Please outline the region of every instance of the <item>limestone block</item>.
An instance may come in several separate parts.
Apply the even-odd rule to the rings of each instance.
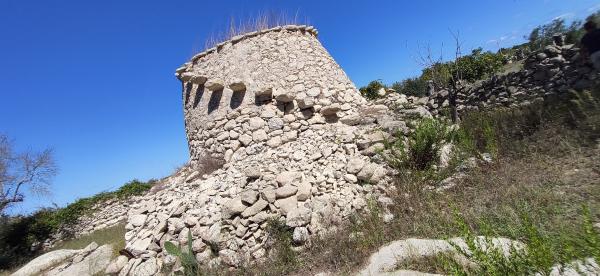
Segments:
[[[212,91],[216,91],[224,89],[223,81],[218,79],[208,79],[204,84],[205,88],[206,88]]]

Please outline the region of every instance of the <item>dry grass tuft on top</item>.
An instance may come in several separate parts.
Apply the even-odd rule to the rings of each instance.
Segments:
[[[264,30],[279,26],[290,25],[308,24],[308,18],[301,19],[297,11],[293,16],[291,16],[282,12],[267,11],[258,13],[256,16],[252,16],[245,20],[238,20],[232,16],[229,21],[227,30],[215,33],[209,36],[205,41],[203,51],[211,48],[222,42],[226,41],[236,36],[251,32]]]

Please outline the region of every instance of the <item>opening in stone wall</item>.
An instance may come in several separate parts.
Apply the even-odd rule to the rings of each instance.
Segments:
[[[234,91],[233,91],[230,102],[230,108],[233,109],[238,108],[242,103],[245,97],[246,91],[246,89],[242,89],[244,90]]]
[[[258,106],[264,105],[272,102],[273,97],[272,94],[272,89],[270,88],[259,91],[258,90],[255,94],[255,104]]]
[[[185,92],[184,101],[184,105],[186,105],[187,106],[192,88],[193,85],[190,83],[183,83],[184,88]]]
[[[210,99],[208,103],[208,112],[209,114],[218,109],[222,97],[223,91],[223,89],[219,89],[219,90],[212,91]]]
[[[259,106],[271,103],[272,101],[272,97],[269,95],[256,95],[255,98],[255,103],[258,107]]]
[[[196,108],[199,103],[201,100],[204,93],[204,89],[205,89],[203,84],[199,84],[196,89],[194,95],[193,108]]]

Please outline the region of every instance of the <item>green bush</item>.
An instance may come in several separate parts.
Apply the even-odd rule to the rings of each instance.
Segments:
[[[454,135],[450,127],[442,121],[435,119],[426,118],[419,121],[414,131],[410,133],[406,141],[399,139],[393,143],[388,143],[386,146],[387,151],[382,155],[389,165],[399,170],[410,169],[412,170],[423,171],[427,170],[439,160],[439,153],[441,146],[445,143],[450,142]]]
[[[122,186],[116,191],[113,193],[117,196],[116,197],[120,199],[125,198],[130,196],[139,195],[144,193],[150,189],[152,188],[154,182],[155,181],[151,180],[147,182],[141,182],[135,179],[131,181]]]
[[[278,271],[279,276],[288,274],[296,268],[298,264],[298,253],[292,249],[293,243],[292,228],[287,226],[284,221],[281,221],[277,219],[270,219],[268,222],[266,230],[267,230],[271,246],[269,249],[274,253],[272,260],[274,271]]]
[[[364,97],[371,100],[376,99],[380,97],[378,94],[378,90],[385,87],[381,80],[375,80],[370,82],[367,86],[363,87],[362,86],[359,90],[363,97]]]
[[[141,182],[135,179],[125,184],[115,191],[111,192],[103,192],[88,198],[79,199],[63,208],[56,210],[54,225],[58,226],[71,224],[77,222],[78,218],[90,211],[95,204],[111,199],[123,199],[128,197],[142,194],[150,189],[153,185],[153,181],[145,182]]]
[[[427,82],[424,78],[420,77],[413,78],[409,78],[402,81],[393,83],[392,88],[398,93],[404,94],[408,96],[424,97],[426,95],[428,87]]]

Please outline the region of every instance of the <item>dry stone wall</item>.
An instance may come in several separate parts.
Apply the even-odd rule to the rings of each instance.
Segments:
[[[268,253],[270,238],[268,228],[270,221],[278,221],[292,229],[294,243],[300,247],[313,235],[333,231],[352,215],[365,209],[370,197],[385,205],[392,201],[385,196],[390,171],[383,163],[370,157],[388,136],[371,126],[347,124],[361,117],[361,112],[380,117],[388,108],[377,106],[369,106],[354,85],[316,38],[316,29],[305,26],[284,26],[236,37],[194,57],[175,73],[183,85],[183,102],[191,165],[178,176],[171,177],[166,188],[133,203],[128,213],[126,249],[134,256],[121,271],[122,275],[132,274],[150,264],[157,264],[161,269],[176,266],[175,259],[162,250],[166,241],[181,245],[192,243],[193,252],[200,263],[212,265],[238,266],[245,262],[264,259]],[[226,161],[223,167],[202,177],[197,170],[207,159],[222,156]]]
[[[206,156],[224,156],[227,162],[240,147],[250,147],[255,144],[267,142],[271,145],[277,145],[294,140],[300,130],[306,130],[311,123],[323,121],[335,122],[339,119],[356,113],[356,106],[366,103],[353,84],[317,39],[315,28],[306,26],[285,26],[251,33],[234,38],[195,56],[192,60],[177,70],[176,75],[183,83],[183,97],[186,129],[192,163],[196,163]]]
[[[579,54],[581,50],[573,45],[549,45],[543,49],[532,53],[520,62],[524,63],[522,70],[492,77],[474,84],[467,85],[457,96],[457,107],[460,112],[488,109],[502,107],[514,107],[528,105],[534,102],[542,102],[547,101],[552,102],[568,99],[570,90],[579,90],[590,89],[597,80],[597,74],[593,67]],[[416,98],[410,102],[417,103],[425,107],[431,114],[436,115],[449,106],[447,90],[441,90],[433,93],[430,97]],[[404,107],[397,104],[400,97],[397,93],[383,100],[386,105]]]

